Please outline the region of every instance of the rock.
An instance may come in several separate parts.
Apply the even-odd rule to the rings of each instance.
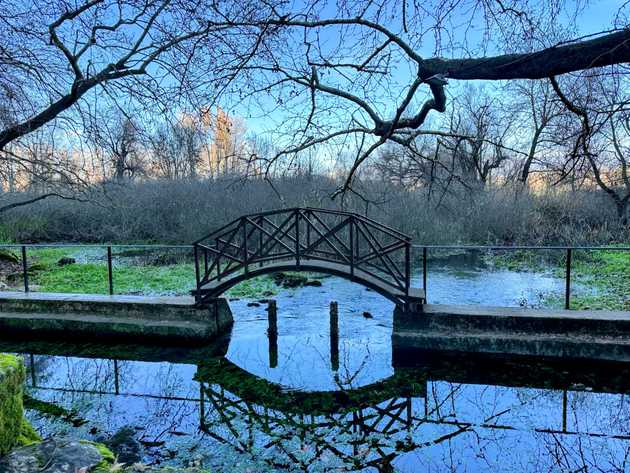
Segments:
[[[284,273],[280,272],[274,274],[273,278],[276,285],[285,288],[295,288],[299,287],[304,286],[308,279],[304,276],[299,274]]]
[[[5,283],[1,281],[0,282],[0,291],[7,290],[9,289],[9,286]]]
[[[320,287],[322,286],[322,282],[319,280],[309,280],[304,283],[304,286],[316,287]]]
[[[371,313],[367,311],[366,311],[361,315],[367,319],[372,319],[373,317]]]
[[[177,255],[170,253],[161,254],[154,257],[149,263],[149,265],[154,266],[165,266],[174,265],[179,263],[181,259]]]
[[[76,262],[76,259],[71,257],[63,257],[57,261],[57,265],[61,267],[64,266],[77,263]]]
[[[110,452],[96,444],[64,438],[52,438],[42,442],[14,450],[0,460],[0,471],[4,473],[29,473],[33,472],[44,473],[73,473],[81,471],[88,472],[106,464],[113,464],[114,459]]]
[[[2,263],[13,264],[20,264],[21,262],[20,258],[16,255],[10,251],[2,249],[0,249],[0,262]]]
[[[247,304],[247,307],[260,307],[261,304],[257,302],[251,302]]]
[[[116,456],[119,463],[132,464],[141,461],[141,446],[135,437],[136,432],[134,428],[127,426],[117,431],[113,436],[108,439],[99,438],[98,441],[109,447]]]

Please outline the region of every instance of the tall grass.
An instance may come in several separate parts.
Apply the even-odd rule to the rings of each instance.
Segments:
[[[614,210],[606,197],[597,191],[550,191],[539,195],[511,187],[493,188],[475,191],[455,190],[442,198],[428,195],[425,189],[407,189],[384,182],[364,182],[361,187],[362,198],[352,195],[342,200],[331,201],[330,196],[339,183],[332,179],[316,176],[286,178],[275,181],[274,188],[262,180],[243,181],[227,178],[212,180],[180,181],[151,181],[99,187],[89,202],[48,199],[27,207],[18,208],[0,215],[0,239],[22,242],[70,241],[75,242],[143,242],[188,243],[228,221],[244,214],[281,207],[308,206],[335,208],[341,207],[363,213],[413,236],[414,242],[428,244],[474,243],[479,244],[603,244],[630,241],[630,229],[619,224]]]

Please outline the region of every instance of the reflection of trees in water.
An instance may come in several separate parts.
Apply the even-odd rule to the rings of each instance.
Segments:
[[[393,471],[398,458],[412,462],[415,468],[422,466],[440,471],[463,471],[474,467],[497,471],[627,471],[624,461],[630,456],[629,424],[616,431],[629,415],[624,396],[570,392],[566,395],[556,392],[554,396],[547,396],[549,391],[532,389],[527,402],[523,402],[522,388],[465,385],[439,382],[427,382],[427,397],[395,397],[375,405],[357,408],[343,413],[311,415],[297,413],[290,407],[285,411],[265,407],[253,401],[242,399],[217,385],[202,385],[202,429],[213,438],[257,459],[263,459],[273,466],[307,471],[358,470],[371,467],[381,471]],[[599,416],[596,425],[584,424],[585,417]],[[591,414],[586,407],[592,404],[595,410]],[[582,412],[576,408],[580,404],[585,408]]]
[[[52,409],[30,414],[45,434],[62,433],[88,436],[90,432],[105,436],[113,434],[122,427],[131,426],[137,430],[137,439],[151,445],[159,445],[174,432],[178,434],[196,434],[198,430],[198,411],[199,399],[198,384],[183,376],[177,365],[167,364],[147,364],[142,362],[64,357],[34,356],[34,365],[27,364],[27,387],[30,395],[38,401],[45,401],[38,406],[57,406],[68,412],[77,412],[89,422],[76,428],[69,424],[68,420],[51,415]]]
[[[435,381],[428,381],[426,376],[404,378],[399,383],[379,385],[385,395],[370,396],[363,392],[359,404],[348,403],[341,412],[330,397],[326,405],[332,409],[309,410],[308,399],[271,389],[259,379],[232,367],[230,382],[209,375],[201,385],[187,378],[187,372],[176,365],[45,356],[35,357],[34,384],[37,397],[77,410],[105,432],[112,433],[121,426],[130,424],[144,427],[137,435],[148,442],[167,441],[167,448],[175,449],[172,432],[188,433],[186,449],[181,448],[183,461],[191,447],[199,453],[221,450],[221,463],[242,457],[264,461],[272,467],[282,466],[307,471],[353,470],[371,467],[381,471],[393,471],[393,465],[411,465],[409,469],[493,471],[624,471],[628,469],[624,462],[630,455],[630,409],[625,395],[572,390],[558,390]],[[212,374],[227,372],[229,367],[218,365]],[[246,395],[255,388],[268,395]],[[197,436],[200,425],[207,436]],[[414,384],[414,388],[405,392],[404,387]],[[243,392],[232,388],[245,387]]]

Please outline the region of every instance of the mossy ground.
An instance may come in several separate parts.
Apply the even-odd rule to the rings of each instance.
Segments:
[[[100,256],[96,249],[90,259],[78,258],[76,263],[59,266],[58,261],[65,257],[76,257],[84,249],[78,246],[74,247],[29,249],[29,282],[36,291],[47,292],[105,294],[109,292],[107,265],[104,250]],[[194,264],[183,258],[172,264],[161,265],[147,264],[129,257],[128,252],[121,252],[126,256],[116,258],[113,270],[113,284],[115,294],[169,295],[188,295],[194,287]],[[247,297],[268,296],[276,294],[278,289],[270,276],[263,276],[244,282],[228,291],[227,297]],[[143,254],[140,250],[133,253],[133,257]],[[15,284],[19,287],[23,281],[19,280]]]
[[[81,443],[94,446],[99,452],[102,458],[101,462],[99,462],[93,469],[92,467],[91,473],[113,473],[116,463],[116,458],[113,452],[104,445],[99,443],[83,440]]]
[[[35,291],[42,292],[105,294],[109,292],[107,264],[104,249],[75,247],[45,248],[29,248],[29,281]],[[186,259],[183,254],[174,255],[167,250],[162,254],[152,250],[143,254],[142,250],[132,252],[124,251],[116,253],[113,274],[114,293],[120,294],[163,295],[188,295],[194,288],[195,265]],[[225,297],[232,298],[268,297],[277,294],[279,287],[272,275],[264,275],[241,283],[228,291]],[[61,266],[57,263],[64,257],[74,257],[77,262]],[[157,265],[146,261],[165,260],[172,264]],[[306,274],[307,279],[315,279],[318,275]],[[21,285],[22,281],[18,280],[15,285]]]
[[[573,274],[574,280],[594,288],[594,294],[578,295],[572,297],[571,308],[576,309],[595,309],[630,310],[630,252],[609,250],[589,252],[577,251],[573,266]]]

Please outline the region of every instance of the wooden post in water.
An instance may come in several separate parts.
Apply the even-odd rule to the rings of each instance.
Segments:
[[[338,315],[338,305],[336,301],[331,301],[330,306],[330,346],[331,366],[333,371],[338,371],[339,367],[339,338]]]
[[[269,350],[269,366],[273,368],[277,367],[278,361],[278,340],[277,317],[277,305],[275,300],[270,300],[268,304],[268,328]]]

